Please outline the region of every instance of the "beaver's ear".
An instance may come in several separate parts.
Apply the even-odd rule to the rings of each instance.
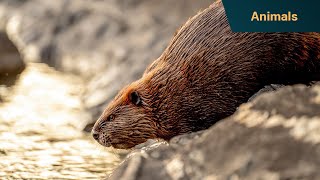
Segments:
[[[136,105],[137,105],[137,106],[142,104],[142,101],[140,95],[139,96],[138,92],[134,91],[130,93],[129,98],[132,103]]]

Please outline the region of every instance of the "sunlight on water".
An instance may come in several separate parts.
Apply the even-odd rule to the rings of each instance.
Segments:
[[[119,162],[119,156],[102,148],[93,141],[89,135],[85,134],[81,131],[85,122],[90,116],[85,112],[81,102],[81,95],[84,85],[76,76],[61,74],[42,64],[29,64],[28,66],[14,86],[4,89],[3,86],[0,95],[3,102],[0,105],[0,177],[17,178],[29,179],[34,178],[44,179],[48,178],[53,179],[59,179],[63,178],[70,179],[98,179],[106,176]],[[2,97],[4,93],[7,97]]]

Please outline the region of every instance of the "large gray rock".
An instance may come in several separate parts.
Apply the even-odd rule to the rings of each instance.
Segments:
[[[247,104],[242,105],[234,115],[226,119],[221,121],[195,138],[192,134],[176,137],[170,142],[170,146],[164,145],[158,148],[145,152],[137,153],[129,158],[116,169],[111,176],[110,179],[161,179],[244,179],[248,180],[261,179],[271,180],[278,179],[320,179],[320,85],[315,85],[312,87],[306,87],[301,85],[297,85],[292,87],[286,87],[274,92],[263,94]]]
[[[0,20],[12,40],[21,53],[24,61],[43,62],[60,70],[75,73],[80,75],[88,80],[88,85],[83,99],[86,106],[92,113],[92,123],[99,116],[103,108],[122,87],[141,76],[146,66],[160,56],[176,29],[184,23],[187,19],[195,14],[201,9],[207,8],[212,1],[208,0],[195,1],[191,0],[161,0],[107,0],[103,1],[97,0],[79,0],[75,1],[63,0],[46,1],[42,0],[1,0],[0,4],[1,16],[0,12]]]
[[[20,53],[18,49],[12,41],[11,41],[7,35],[6,29],[6,25],[8,21],[8,20],[13,14],[13,7],[17,8],[24,3],[22,2],[24,1],[12,0],[10,1],[0,1],[0,84],[2,84],[11,85],[13,81],[10,80],[15,79],[16,75],[21,73],[25,67],[25,64],[23,60],[20,55]]]

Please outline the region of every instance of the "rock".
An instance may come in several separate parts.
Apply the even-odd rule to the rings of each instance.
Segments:
[[[6,26],[9,18],[13,16],[14,12],[14,10],[18,8],[24,4],[25,0],[4,0],[0,1],[0,30],[1,32],[5,32],[6,30]]]
[[[182,22],[201,8],[207,7],[210,1],[199,1],[197,4],[190,0],[186,1],[181,0],[174,2],[167,0],[160,2],[155,0],[151,1],[138,0],[129,2],[112,0],[102,1],[95,0],[91,1],[82,0],[76,1],[60,0],[52,1],[32,0],[16,1],[9,7],[20,7],[14,13],[10,13],[6,24],[7,32],[21,51],[25,61],[31,61],[44,62],[60,70],[77,73],[89,78],[107,69],[112,64],[121,65],[127,61],[131,62],[130,67],[136,62],[142,63],[152,55],[150,62],[158,55],[157,52],[161,52],[174,31]],[[5,0],[0,5],[6,8],[11,0]]]
[[[2,91],[3,87],[1,86],[10,86],[14,85],[15,81],[17,80],[18,76],[25,68],[25,64],[22,58],[21,58],[19,50],[7,35],[6,30],[6,25],[8,20],[13,13],[12,8],[14,7],[18,8],[19,6],[23,4],[23,0],[12,0],[8,1],[1,1],[0,4],[0,102],[4,101],[3,100],[3,96],[5,95]]]
[[[274,91],[283,87],[285,87],[285,85],[277,84],[271,84],[269,85],[268,85],[263,88],[256,93],[254,95],[250,97],[248,101],[250,102],[251,101],[256,97],[261,94],[272,91]]]
[[[6,34],[0,31],[0,79],[2,79],[3,76],[11,76],[16,75],[22,72],[25,67],[25,65],[23,61],[20,57],[20,55],[17,49],[8,38]]]
[[[117,168],[108,179],[120,179],[123,177],[130,177],[130,179],[234,179],[272,179],[320,179],[320,130],[320,84],[308,87],[302,85],[288,86],[274,92],[265,93],[259,96],[252,101],[241,106],[233,116],[219,122],[215,125],[202,133],[195,139],[189,134],[177,137],[170,142],[170,146],[164,146],[145,152],[145,154],[138,153],[130,157]],[[175,145],[177,138],[187,143]]]

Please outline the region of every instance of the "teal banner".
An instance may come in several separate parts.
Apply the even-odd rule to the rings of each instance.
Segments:
[[[235,32],[320,32],[320,0],[243,0],[239,1],[231,0],[222,0],[231,29]]]

